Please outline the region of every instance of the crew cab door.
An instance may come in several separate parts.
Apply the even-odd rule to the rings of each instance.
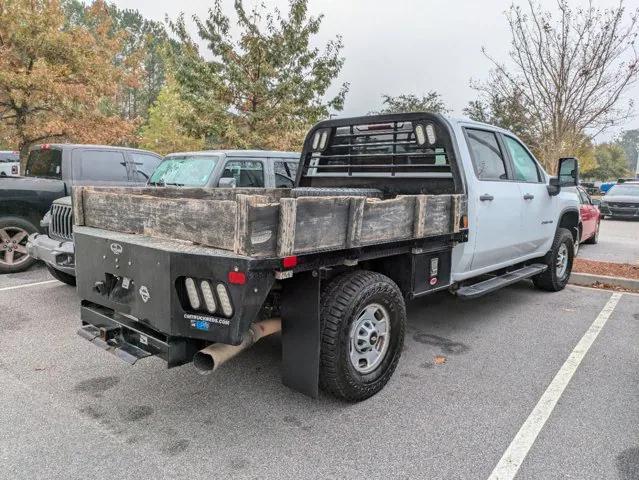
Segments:
[[[469,191],[469,201],[476,205],[474,217],[471,221],[471,227],[474,231],[474,251],[471,266],[471,270],[488,269],[494,266],[499,269],[499,265],[521,256],[521,240],[518,234],[521,214],[521,194],[517,183],[511,181],[511,173],[502,144],[497,133],[491,130],[475,128],[463,128],[473,164],[474,174]]]
[[[546,183],[546,178],[536,160],[526,147],[515,137],[505,134],[501,134],[506,153],[511,166],[514,181],[517,185],[520,193],[519,202],[521,206],[520,230],[517,234],[521,239],[521,248],[520,255],[527,255],[535,253],[544,254],[548,239],[554,236],[556,215],[555,198],[549,195]]]

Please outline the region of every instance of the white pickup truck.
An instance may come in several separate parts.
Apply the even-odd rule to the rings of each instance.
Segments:
[[[406,321],[405,301],[443,290],[468,300],[528,278],[543,291],[563,290],[570,276],[580,221],[576,188],[579,164],[575,158],[559,159],[557,177],[549,176],[522,142],[510,132],[493,126],[423,112],[328,120],[315,125],[307,135],[293,189],[75,188],[73,193],[78,289],[82,302],[80,335],[131,364],[154,354],[172,367],[191,362],[201,372],[210,372],[264,335],[282,330],[282,374],[285,385],[315,397],[319,388],[348,401],[363,400],[382,389],[393,373],[401,355]]]

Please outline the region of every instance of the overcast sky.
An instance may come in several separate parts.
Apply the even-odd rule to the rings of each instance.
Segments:
[[[342,34],[344,45],[343,54],[346,60],[337,84],[346,81],[351,83],[344,110],[340,115],[346,116],[364,114],[379,107],[381,94],[397,95],[403,93],[421,94],[431,90],[439,91],[455,115],[460,116],[468,101],[476,98],[476,93],[469,87],[470,80],[482,80],[486,78],[491,63],[480,53],[482,45],[495,59],[506,60],[509,47],[510,36],[504,14],[511,2],[502,0],[309,0],[309,10],[312,15],[323,13],[325,17],[319,34],[315,40],[319,43]],[[137,9],[148,18],[163,20],[167,14],[173,19],[182,10],[188,18],[195,14],[203,18],[213,2],[209,0],[192,0],[181,2],[173,0],[114,0],[119,7]],[[627,98],[636,98],[636,109],[639,113],[639,84],[627,93]],[[596,6],[607,7],[618,4],[618,0],[592,0]],[[268,5],[276,5],[285,13],[288,0],[263,1]],[[627,122],[624,129],[639,128],[639,115]],[[233,16],[233,0],[223,0],[224,10]],[[639,8],[639,0],[625,0],[626,10]],[[544,7],[551,10],[556,4],[556,0],[539,0]],[[581,0],[572,0],[576,6],[586,4]],[[615,132],[608,132],[600,141],[611,136]],[[253,0],[246,0],[247,6],[254,4]],[[515,0],[520,4],[526,0]]]

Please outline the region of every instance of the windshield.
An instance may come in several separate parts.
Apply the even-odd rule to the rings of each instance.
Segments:
[[[621,184],[613,186],[607,193],[606,196],[621,196],[623,195],[628,196],[639,196],[639,184]]]
[[[35,150],[32,150],[29,154],[25,171],[26,176],[44,177],[51,178],[62,178],[62,171],[61,167],[62,159],[62,153],[60,150],[50,149],[39,149]]]
[[[170,185],[196,187],[201,187],[206,185],[213,170],[220,156],[172,156],[165,159],[157,168],[149,180],[149,185]]]

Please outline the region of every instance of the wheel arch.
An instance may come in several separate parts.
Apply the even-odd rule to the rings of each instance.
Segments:
[[[560,228],[565,228],[569,230],[573,236],[573,240],[575,243],[579,241],[579,231],[583,228],[578,210],[573,208],[567,208],[562,211],[559,217],[559,220],[557,224],[557,230]]]

